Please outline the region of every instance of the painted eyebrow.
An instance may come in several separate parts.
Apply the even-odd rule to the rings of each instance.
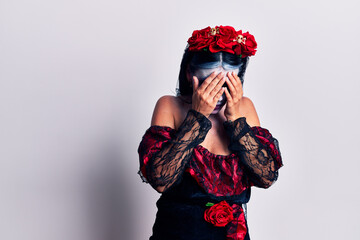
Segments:
[[[241,64],[236,65],[226,64],[228,63],[223,63],[222,65],[225,71],[226,70],[232,70],[239,69],[241,65]]]
[[[222,65],[221,64],[218,60],[217,62],[210,62],[199,64],[196,65],[196,67],[197,68],[201,68],[206,69],[216,68]],[[193,68],[194,66],[195,68],[195,66],[191,65]]]
[[[211,75],[211,73],[217,70],[219,70],[219,67],[216,68],[206,69],[207,68],[200,69],[202,70],[198,69],[198,70],[194,72],[198,73],[196,74],[199,75],[204,79]],[[227,71],[231,71],[238,70],[241,65],[242,64],[237,65],[223,64],[226,66],[222,66],[223,70]]]
[[[241,64],[236,65],[232,65],[227,63],[222,63],[222,64],[219,62],[213,62],[211,63],[206,63],[197,65],[196,68],[208,69],[217,68],[221,66],[225,69],[223,70],[232,70],[239,69],[241,65]]]

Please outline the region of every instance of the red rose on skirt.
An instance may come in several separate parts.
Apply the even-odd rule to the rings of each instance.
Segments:
[[[227,225],[230,222],[234,220],[233,211],[232,207],[225,201],[219,202],[221,203],[216,204],[205,210],[204,217],[206,221],[218,227],[223,227]]]

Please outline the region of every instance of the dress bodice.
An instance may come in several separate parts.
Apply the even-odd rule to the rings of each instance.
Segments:
[[[224,155],[217,155],[210,152],[204,147],[198,144],[194,149],[192,157],[186,166],[185,171],[180,182],[178,184],[162,194],[161,198],[174,201],[179,201],[202,204],[210,201],[217,202],[223,201],[225,200],[232,203],[243,204],[247,203],[250,198],[251,189],[243,168],[239,164],[238,168],[233,167],[240,163],[239,158],[236,154]]]
[[[204,147],[198,144],[193,149],[191,156],[184,169],[192,177],[205,193],[215,198],[227,197],[239,195],[246,189],[252,185],[246,174],[246,170],[241,162],[239,156],[233,152],[229,155],[219,155],[212,153]],[[161,148],[176,135],[176,130],[165,126],[151,126],[146,132],[144,136],[143,142],[149,141],[154,147],[158,144],[157,148]],[[146,171],[141,172],[145,175]],[[179,180],[179,183],[181,181],[182,175]]]

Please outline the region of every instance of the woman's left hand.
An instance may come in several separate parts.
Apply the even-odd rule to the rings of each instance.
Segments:
[[[228,72],[227,75],[228,79],[226,79],[227,86],[228,86],[225,90],[225,94],[227,98],[227,102],[226,107],[224,114],[228,121],[230,120],[233,121],[241,117],[243,117],[241,114],[240,110],[240,106],[243,95],[243,90],[241,81],[239,77],[233,72]]]

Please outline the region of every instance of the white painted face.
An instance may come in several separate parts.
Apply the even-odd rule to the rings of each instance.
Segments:
[[[239,66],[230,65],[225,63],[216,62],[214,63],[207,63],[206,66],[201,66],[201,68],[197,68],[190,77],[196,76],[199,80],[199,87],[203,82],[207,77],[208,77],[214,72],[218,73],[222,72],[225,73],[225,77],[228,78],[227,75],[228,72],[233,72],[236,74],[240,73],[239,72]],[[216,106],[212,114],[216,114],[222,109],[226,102],[226,97],[225,92],[220,98],[218,101]]]

